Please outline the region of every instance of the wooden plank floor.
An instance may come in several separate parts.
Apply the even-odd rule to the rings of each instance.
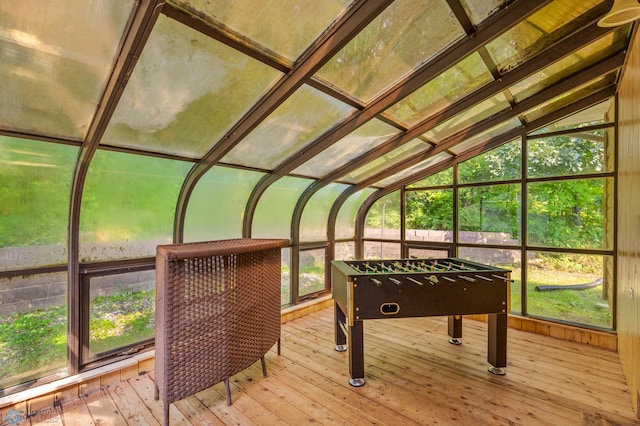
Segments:
[[[306,424],[351,425],[639,425],[632,411],[629,393],[616,352],[510,329],[508,337],[508,367],[506,376],[494,376],[486,370],[486,323],[464,320],[462,346],[448,344],[445,318],[394,319],[365,322],[365,386],[356,389],[348,385],[348,354],[333,351],[333,309],[327,309],[284,324],[282,332],[282,353],[279,357],[273,350],[267,354],[268,377],[263,379],[259,362],[231,378],[233,405],[226,406],[223,383],[171,405],[171,425],[297,425]],[[153,400],[153,371],[113,385],[33,417],[30,424],[97,425],[157,425],[162,423],[162,403]]]

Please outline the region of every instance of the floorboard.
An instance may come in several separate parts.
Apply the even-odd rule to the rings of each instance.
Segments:
[[[608,350],[517,330],[509,329],[507,375],[495,376],[487,371],[487,324],[465,319],[463,327],[463,345],[456,346],[448,343],[446,318],[413,318],[366,321],[364,326],[365,352],[365,386],[355,389],[348,384],[348,354],[334,351],[333,309],[326,309],[283,324],[281,356],[273,350],[266,355],[268,377],[264,379],[259,361],[230,379],[233,405],[226,406],[224,385],[220,383],[170,406],[170,425],[542,425],[640,425],[640,421],[634,417],[628,389],[617,354]],[[62,406],[47,417],[34,418],[31,424],[94,425],[162,425],[162,403],[153,399],[153,370],[145,374],[106,387]]]

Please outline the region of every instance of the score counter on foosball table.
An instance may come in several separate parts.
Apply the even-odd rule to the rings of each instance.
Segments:
[[[335,304],[335,338],[337,351],[348,351],[350,376],[349,383],[353,386],[363,386],[364,380],[363,320],[374,319],[437,316],[448,316],[448,332],[451,344],[461,344],[462,332],[462,315],[488,314],[488,358],[490,372],[501,375],[506,373],[508,295],[511,271],[504,269],[456,258],[420,259],[332,261],[332,294]]]

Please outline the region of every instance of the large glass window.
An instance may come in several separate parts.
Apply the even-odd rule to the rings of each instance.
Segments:
[[[606,204],[610,201],[613,190],[613,178],[591,178],[532,183],[528,184],[528,201],[527,244],[535,246],[583,248],[592,249],[612,249],[613,241],[612,223],[613,215],[606,213],[609,208]]]
[[[400,240],[400,192],[396,191],[377,200],[368,211],[365,221],[364,238],[389,239]]]
[[[300,241],[327,241],[327,225],[329,212],[335,200],[348,186],[343,184],[330,184],[320,190],[313,195],[305,207],[300,222]]]
[[[458,193],[459,199],[458,206],[459,228],[458,239],[460,243],[515,245],[520,243],[521,192],[519,184],[510,184],[506,185],[488,185],[464,188],[460,188]]]
[[[184,179],[191,165],[185,162],[168,160],[152,157],[99,150],[95,155],[88,173],[82,203],[80,230],[80,256],[82,261],[108,260],[113,259],[155,256],[156,245],[172,243],[173,238],[173,225],[177,198]]]
[[[299,296],[302,297],[307,295],[325,290],[325,278],[327,266],[327,248],[318,248],[320,249],[301,250],[299,258]]]
[[[67,235],[70,193],[73,171],[78,149],[71,146],[0,136],[0,207],[0,271],[66,263],[67,259]]]
[[[407,190],[405,194],[405,236],[406,240],[421,241],[453,242],[453,190],[449,189],[435,189],[433,190]]]
[[[335,226],[335,239],[344,239],[355,238],[355,223],[358,210],[362,204],[375,190],[371,188],[365,188],[352,195],[343,203],[337,216]]]
[[[83,355],[86,362],[112,352],[116,349],[133,345],[139,342],[153,340],[155,331],[155,270],[98,276],[88,279],[90,297],[89,308],[89,319],[88,352]]]
[[[485,153],[472,158],[459,164],[458,171],[458,175],[459,183],[466,183],[487,182],[518,179],[521,177],[521,171],[522,167],[521,160],[521,141],[518,139],[493,149]]]
[[[612,328],[612,308],[611,279],[613,268],[613,256],[607,256],[533,251],[528,253],[527,260],[527,314],[567,322],[606,328]]]
[[[261,197],[256,207],[252,228],[252,236],[255,238],[291,238],[291,222],[294,208],[302,192],[307,188],[311,181],[307,179],[294,178],[290,177],[283,177],[268,188]]]
[[[563,176],[612,172],[614,165],[613,139],[612,130],[599,129],[571,134],[535,139],[528,141],[527,175],[531,178],[555,176]]]
[[[0,278],[0,390],[40,377],[63,370],[66,366],[67,358],[67,272]]]
[[[256,172],[228,167],[214,167],[205,174],[196,185],[189,201],[184,228],[184,241],[202,241],[242,237],[243,217],[248,198],[257,183],[264,174]]]

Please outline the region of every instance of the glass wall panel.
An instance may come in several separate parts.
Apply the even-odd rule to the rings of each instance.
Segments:
[[[253,220],[251,236],[255,238],[276,238],[291,239],[291,222],[294,208],[301,194],[312,182],[311,180],[291,177],[283,177],[269,187],[262,195],[256,207]]]
[[[217,143],[238,119],[281,77],[281,73],[256,60],[170,18],[160,15],[110,122],[103,139],[104,144],[120,146],[197,158],[202,156]]]
[[[614,142],[613,135],[609,136],[604,129],[566,135],[562,135],[536,139],[528,141],[527,160],[527,173],[529,177],[567,176],[571,175],[613,172],[614,168],[614,154],[613,150]]]
[[[300,222],[299,229],[300,241],[327,241],[327,226],[329,213],[337,197],[349,187],[348,185],[334,183],[326,186],[314,194],[305,206]]]
[[[524,21],[504,33],[486,45],[487,50],[500,72],[504,73],[528,60],[547,47],[598,18],[592,9],[599,4],[600,0],[555,0],[529,17]]]
[[[375,201],[366,214],[364,234],[364,238],[370,238],[391,239],[400,240],[400,191],[396,191]]]
[[[443,110],[470,93],[494,79],[478,53],[473,53],[426,84],[385,111],[385,114],[398,121],[407,127],[412,127],[429,117]]]
[[[364,259],[401,259],[401,243],[394,243],[378,241],[364,241]]]
[[[407,185],[407,188],[418,188],[438,186],[446,186],[453,185],[453,168],[449,166],[449,168],[409,185]]]
[[[513,141],[500,146],[470,159],[459,164],[458,171],[458,179],[459,183],[466,183],[487,182],[518,179],[521,177],[522,162],[521,141],[517,139]]]
[[[334,244],[336,245],[334,249],[335,253],[334,260],[355,260],[355,242],[339,242]]]
[[[302,54],[318,36],[322,34],[330,24],[342,14],[352,1],[348,0],[326,0],[316,5],[312,12],[299,4],[299,0],[281,0],[261,1],[257,2],[253,0],[190,0],[189,4],[200,14],[206,15],[208,19],[243,35],[292,62]],[[172,0],[171,3],[183,3],[176,0]]]
[[[325,273],[328,257],[326,248],[309,250],[300,250],[299,261],[299,295],[300,297],[325,290]]]
[[[449,189],[443,189],[441,190],[414,190],[405,192],[405,239],[415,241],[424,241],[453,242],[453,190]]]
[[[155,328],[155,270],[92,277],[89,282],[90,303],[89,308],[89,352],[86,357],[85,361],[98,357],[103,353],[116,349],[154,338]]]
[[[350,95],[367,102],[407,73],[430,59],[449,45],[465,35],[464,31],[448,6],[445,0],[429,0],[427,1],[406,1],[394,2],[389,6],[320,70],[317,75]],[[438,31],[427,31],[426,28],[438,28]]]
[[[418,139],[414,139],[387,153],[382,155],[374,160],[344,176],[341,180],[350,183],[356,184],[394,165],[398,164],[415,155],[423,151],[431,146],[425,142]]]
[[[470,137],[450,148],[450,151],[457,155],[488,142],[493,138],[496,138],[509,131],[521,127],[521,123],[518,118],[514,118],[504,122],[474,136]]]
[[[583,110],[579,112],[552,123],[529,134],[534,135],[571,129],[579,129],[586,126],[608,123],[613,123],[615,120],[614,98],[610,98],[605,101]]]
[[[510,285],[509,313],[522,314],[522,271],[521,250],[497,249],[477,247],[459,247],[458,252],[458,257],[462,259],[474,261],[493,266],[511,270],[511,278],[513,281]]]
[[[509,185],[486,185],[459,189],[458,215],[459,221],[458,242],[463,243],[509,245],[519,245],[521,241],[521,184],[511,184]]]
[[[0,127],[26,133],[55,136],[77,140],[83,139],[102,96],[132,14],[138,2],[131,0],[107,0],[99,2],[88,2],[84,0],[73,0],[61,2],[54,0],[27,0],[15,2],[0,2],[0,52],[4,52],[0,64]]]
[[[342,205],[336,218],[335,229],[335,239],[348,238],[355,238],[355,222],[358,211],[364,201],[377,190],[370,188],[364,188],[349,197]]]
[[[50,274],[27,275],[10,278],[0,278],[0,390],[56,372],[65,370],[67,359],[67,272],[49,273]]]
[[[584,325],[611,329],[613,324],[612,319],[612,312],[611,295],[607,293],[611,287],[613,264],[612,256],[543,252],[528,252],[527,261],[527,313],[530,315]]]
[[[248,198],[255,185],[265,175],[262,173],[226,167],[216,166],[209,170],[196,185],[189,201],[185,219],[184,232],[184,242],[238,238],[242,237],[243,219]]]
[[[222,158],[222,162],[272,170],[292,155],[312,142],[324,132],[333,127],[355,111],[355,109],[307,85],[300,88],[281,105],[264,121],[226,155]]]
[[[613,214],[611,214],[614,187],[613,178],[594,178],[592,179],[576,179],[560,181],[529,183],[528,188],[528,227],[527,244],[539,246],[602,249],[613,249]]]
[[[167,244],[173,242],[173,226],[177,197],[191,163],[162,159],[153,157],[98,150],[89,168],[82,201],[80,227],[80,258],[82,262],[123,258],[155,256],[157,244]]]
[[[281,251],[281,306],[285,306],[291,304],[291,248],[283,248]]]
[[[372,119],[354,131],[297,168],[292,173],[320,178],[342,166],[347,164],[352,160],[365,154],[400,133],[400,130],[377,119]]]
[[[437,154],[410,167],[408,167],[397,173],[391,176],[376,182],[373,185],[380,187],[385,187],[425,170],[436,166],[452,157],[451,155],[445,152]]]
[[[0,136],[0,270],[27,268],[48,265],[63,264],[67,262],[67,246],[70,194],[73,172],[78,151],[77,147]]]
[[[501,111],[509,109],[511,107],[504,94],[500,93],[466,110],[423,134],[423,137],[438,143],[462,130],[471,126]]]

